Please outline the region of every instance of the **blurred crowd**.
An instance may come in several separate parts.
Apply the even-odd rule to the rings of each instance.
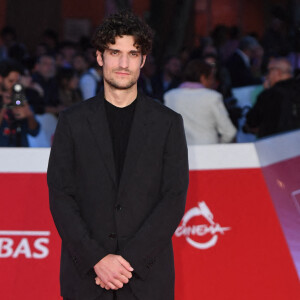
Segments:
[[[300,90],[299,86],[300,54],[300,32],[296,30],[291,38],[284,24],[280,19],[275,18],[260,40],[256,34],[242,35],[238,27],[217,26],[209,36],[199,38],[194,48],[184,48],[178,55],[169,55],[159,62],[152,55],[148,56],[138,83],[139,90],[183,115],[188,144],[206,144],[235,142],[238,130],[254,134],[259,138],[294,129],[300,128]],[[52,30],[44,31],[33,53],[29,53],[26,46],[18,40],[15,30],[10,27],[4,27],[1,31],[0,46],[0,147],[30,146],[27,136],[38,136],[46,125],[41,123],[42,117],[48,115],[57,118],[61,110],[94,96],[103,89],[102,72],[95,58],[95,51],[90,44],[89,38],[83,37],[76,43],[68,41],[59,41],[57,33]],[[251,107],[246,108],[240,105],[233,92],[234,89],[262,85],[263,90],[253,102]],[[239,121],[245,118],[244,125]]]

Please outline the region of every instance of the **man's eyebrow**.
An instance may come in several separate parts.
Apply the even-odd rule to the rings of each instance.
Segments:
[[[140,53],[142,52],[138,49],[136,50],[131,50],[128,52],[133,53]],[[112,51],[116,51],[120,52],[120,50],[119,49],[107,48],[106,50]]]

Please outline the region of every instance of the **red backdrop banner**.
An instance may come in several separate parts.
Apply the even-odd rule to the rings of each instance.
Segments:
[[[274,139],[256,145],[252,144],[247,145],[194,147],[189,147],[190,171],[190,181],[185,214],[173,237],[176,273],[175,300],[192,300],[196,299],[215,300],[300,300],[299,280],[295,265],[299,265],[300,197],[299,171],[300,167],[300,133],[288,137],[285,141]],[[50,214],[46,178],[46,171],[49,149],[0,149],[0,185],[1,189],[0,214],[0,299],[11,300],[52,300],[61,299],[59,295],[59,276],[60,240]],[[290,152],[283,151],[278,145],[285,145]],[[289,145],[289,141],[297,141],[296,146]],[[279,154],[274,156],[277,148]]]
[[[278,300],[287,299],[300,299],[300,294],[298,277],[279,223],[262,174],[260,169],[237,170],[195,171],[190,172],[190,184],[185,215],[173,238],[175,253],[176,279],[176,300],[187,299],[229,300],[234,299],[241,299],[245,300],[262,299]],[[188,221],[183,224],[186,216]]]
[[[37,300],[39,299],[48,300],[60,299],[59,294],[59,271],[60,249],[60,240],[50,214],[48,200],[48,191],[46,181],[46,174],[22,174],[0,173],[1,191],[0,228],[0,299],[11,300],[23,299],[24,300]]]

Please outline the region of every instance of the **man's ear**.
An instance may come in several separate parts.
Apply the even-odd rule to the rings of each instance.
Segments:
[[[96,52],[96,58],[99,65],[100,66],[102,67],[103,65],[103,56],[102,51],[101,53],[98,49]]]
[[[146,59],[147,55],[142,55],[142,59],[140,68],[142,68],[144,66]]]

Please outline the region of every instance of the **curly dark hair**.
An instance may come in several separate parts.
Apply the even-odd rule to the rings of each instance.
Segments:
[[[141,49],[141,53],[145,55],[150,53],[152,47],[153,31],[147,24],[132,13],[128,11],[121,11],[121,12],[108,16],[103,22],[96,30],[93,36],[91,41],[93,46],[102,53],[103,53],[106,48],[107,50],[108,44],[115,44],[115,37],[121,37],[125,35],[130,35],[134,37],[135,41],[135,46]]]

